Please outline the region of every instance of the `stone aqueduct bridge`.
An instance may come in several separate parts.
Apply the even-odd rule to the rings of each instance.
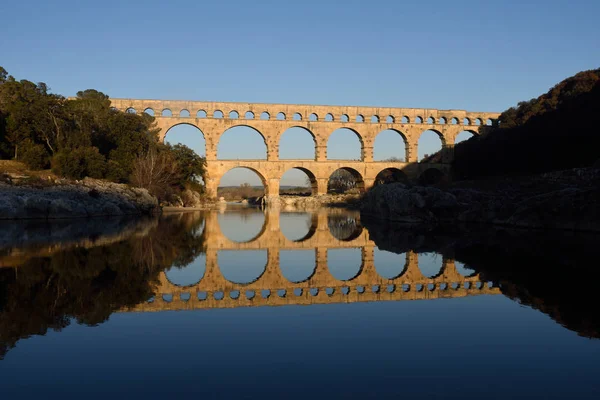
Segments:
[[[336,303],[369,301],[450,298],[486,294],[500,294],[499,288],[480,281],[479,275],[463,276],[457,271],[454,260],[443,258],[441,271],[435,276],[427,277],[422,274],[418,264],[418,254],[407,251],[404,267],[401,273],[392,279],[384,278],[377,272],[374,257],[375,243],[369,239],[367,230],[360,228],[346,240],[340,240],[333,236],[329,228],[327,212],[320,212],[313,216],[312,226],[305,238],[295,241],[288,239],[279,228],[279,213],[272,212],[267,215],[262,230],[254,239],[243,243],[231,241],[220,231],[217,213],[206,214],[204,232],[207,243],[205,274],[198,283],[185,287],[172,284],[163,271],[160,276],[153,300],[122,311],[153,311],[275,305]],[[267,263],[263,272],[255,281],[245,284],[234,283],[226,279],[221,272],[218,264],[219,252],[225,250],[267,250]],[[303,282],[293,282],[284,277],[280,265],[280,252],[287,250],[314,250],[316,263],[311,275]],[[357,275],[347,281],[338,280],[330,272],[328,265],[328,249],[361,248],[361,266]]]
[[[343,168],[352,173],[359,182],[359,187],[371,187],[380,171],[389,168],[401,169],[409,178],[418,177],[424,170],[432,167],[447,172],[452,148],[459,133],[466,130],[478,134],[499,117],[499,113],[471,112],[460,110],[449,110],[347,106],[330,106],[217,102],[177,101],[129,99],[111,99],[112,107],[122,111],[137,113],[147,112],[155,117],[161,140],[164,140],[169,130],[176,125],[185,124],[196,126],[204,135],[206,146],[207,174],[205,181],[208,195],[215,196],[222,175],[233,168],[245,167],[255,171],[264,183],[266,196],[279,196],[279,180],[288,169],[297,168],[305,172],[312,182],[313,194],[326,194],[328,179],[335,170]],[[259,132],[265,141],[267,152],[267,160],[217,160],[217,148],[220,137],[226,130],[236,126],[248,126]],[[315,158],[311,160],[279,160],[279,144],[281,136],[287,129],[293,127],[305,128],[312,136],[315,143]],[[327,160],[327,146],[329,135],[339,128],[348,128],[356,134],[361,144],[361,160]],[[406,154],[397,154],[407,162],[374,162],[373,157],[373,147],[377,133],[387,129],[395,130],[404,140]],[[417,149],[419,137],[426,130],[433,130],[438,134],[445,150],[443,164],[417,164]]]

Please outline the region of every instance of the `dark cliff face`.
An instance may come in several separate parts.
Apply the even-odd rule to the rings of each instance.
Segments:
[[[595,285],[600,277],[600,271],[596,267],[598,263],[597,247],[600,242],[600,235],[554,231],[507,229],[476,225],[460,225],[445,227],[410,226],[363,219],[363,224],[369,231],[369,237],[382,249],[399,253],[410,250],[418,252],[436,252],[465,264],[480,274],[482,281],[492,281],[500,285],[502,293],[511,299],[547,314],[558,323],[586,337],[600,338],[600,316],[596,308],[597,299]]]

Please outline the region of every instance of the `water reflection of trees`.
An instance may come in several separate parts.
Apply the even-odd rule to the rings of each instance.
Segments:
[[[145,221],[151,228],[142,235],[133,235],[114,243],[90,247],[79,247],[60,250],[49,255],[27,259],[19,266],[11,268],[0,268],[0,358],[21,339],[31,335],[44,334],[50,329],[59,331],[68,326],[72,319],[87,325],[97,325],[107,320],[112,313],[124,307],[132,307],[152,297],[154,286],[158,281],[159,273],[172,265],[185,266],[201,253],[205,251],[204,236],[197,234],[197,228],[204,221],[201,215],[193,213],[163,217],[157,221]]]
[[[353,240],[361,234],[362,230],[362,226],[359,221],[355,216],[347,214],[333,214],[328,216],[328,227],[332,235],[339,240],[346,241]]]

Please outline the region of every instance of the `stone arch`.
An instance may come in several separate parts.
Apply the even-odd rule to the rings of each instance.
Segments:
[[[278,143],[279,153],[279,159],[305,159],[316,160],[316,137],[310,129],[300,126],[293,126],[281,133]],[[302,157],[288,155],[289,151],[292,148],[289,146],[293,146],[294,154],[298,154],[302,153]],[[310,143],[310,155],[308,151],[309,143],[306,133],[308,133],[312,139]],[[287,144],[284,142],[290,142]]]
[[[213,113],[213,118],[221,119],[224,118],[224,114],[223,113],[221,110],[215,110]]]
[[[459,122],[458,118],[454,117],[451,120],[451,124],[453,125],[457,125]]]
[[[333,122],[334,121],[334,117],[333,116],[331,113],[327,113],[325,117],[325,121],[329,122]]]
[[[471,121],[470,118],[466,117],[463,120],[463,125],[471,125]]]
[[[149,108],[146,108],[143,112],[149,115],[154,117],[155,116],[155,112],[152,108],[148,107]]]
[[[137,113],[136,109],[132,107],[128,107],[125,112],[125,113],[132,114],[137,114]]]
[[[386,118],[386,123],[393,123],[395,122],[395,118],[391,115],[388,115]]]
[[[267,250],[219,250],[217,253],[217,260],[220,272],[224,279],[232,283],[244,286],[257,282],[265,274],[268,263],[268,254]],[[244,268],[239,268],[239,259],[245,259]]]
[[[401,120],[401,123],[406,124],[410,123],[410,118],[407,116],[403,116]]]
[[[362,114],[358,114],[356,118],[356,122],[362,123],[365,122],[364,116]]]
[[[261,131],[251,126],[242,124],[231,127],[224,131],[218,138],[217,151],[217,160],[224,160],[239,159],[240,157],[234,157],[232,153],[232,158],[222,158],[223,146],[230,146],[235,149],[235,154],[239,154],[240,149],[247,151],[252,151],[256,153],[253,157],[245,159],[267,159],[268,147],[267,139],[266,138]],[[234,142],[230,143],[226,142],[234,139],[226,139],[225,145],[222,140],[229,132],[230,134],[234,131],[245,131],[253,134],[257,133],[263,139],[264,147],[252,142],[248,135],[242,136],[238,136]],[[259,147],[263,148],[260,151],[264,150],[264,155],[257,156],[259,151]],[[219,154],[221,151],[221,157]]]
[[[472,137],[479,135],[476,131],[467,129],[460,132],[455,138],[454,144],[457,144],[463,141],[465,141],[471,138]]]
[[[427,169],[420,174],[419,179],[419,183],[423,185],[433,185],[438,183],[442,181],[446,177],[445,173],[440,170],[436,168],[432,167]]]
[[[342,193],[355,189],[360,192],[363,192],[365,188],[365,184],[364,179],[358,171],[350,167],[343,167],[335,170],[329,175],[328,184],[328,192]]]
[[[349,116],[346,114],[342,114],[340,118],[340,121],[343,122],[349,122]]]
[[[260,119],[263,120],[269,120],[270,118],[270,114],[268,112],[264,111],[260,114]]]
[[[228,118],[231,119],[239,119],[239,113],[235,110],[231,110],[228,115]]]
[[[165,131],[163,139],[164,142],[171,142],[176,141],[177,143],[181,143],[191,148],[199,155],[204,156],[206,155],[206,137],[204,133],[199,127],[189,122],[179,122],[181,123],[176,123],[168,127]],[[179,133],[173,140],[169,140],[169,134],[173,135],[173,129],[179,126],[193,127],[193,130],[189,129],[189,134],[186,133],[186,136],[194,133],[199,132],[201,137],[201,141],[193,137],[189,140],[185,137],[179,137]],[[182,139],[186,139],[185,141],[180,140]]]
[[[419,124],[423,123],[423,118],[421,116],[417,116],[415,119],[415,123],[418,124]]]
[[[196,118],[207,118],[207,113],[206,111],[201,109],[202,110],[198,110],[196,114]]]
[[[245,198],[259,197],[268,193],[268,181],[264,172],[252,167],[247,166],[243,164],[232,168],[215,177],[217,181],[218,185],[217,193],[219,197],[223,196],[228,200],[241,200]],[[257,184],[263,187],[262,193],[254,188]],[[249,183],[249,187],[243,188],[240,186],[245,183]],[[223,179],[227,176],[226,183]]]
[[[484,123],[483,122],[481,118],[476,118],[474,122],[474,123],[476,126],[480,126]]]
[[[346,127],[337,129],[329,134],[327,138],[327,160],[363,160],[363,155],[364,145],[362,136],[356,130]],[[340,135],[345,135],[345,132],[350,132],[354,134],[358,140],[360,152],[356,154],[352,153],[353,158],[348,158],[336,153],[346,150],[341,146],[335,146],[335,141],[342,141],[342,139],[338,139],[335,137],[340,137]],[[341,150],[334,150],[332,155],[332,146],[336,149],[343,149]],[[332,137],[333,139],[333,145],[331,145]]]
[[[189,110],[185,109],[182,109],[179,113],[179,117],[184,118],[188,118],[190,117],[190,113]]]
[[[373,115],[371,118],[371,123],[379,123],[380,121],[380,119],[378,115]]]
[[[406,135],[397,129],[385,129],[376,135],[373,142],[373,151],[374,161],[382,161],[386,160],[395,161],[390,158],[398,158],[398,161],[405,162],[408,160],[409,147]],[[394,143],[398,136],[400,137],[402,147],[398,147],[396,153],[394,149],[397,143]],[[390,151],[390,154],[381,155],[382,147]]]
[[[288,169],[282,173],[279,179],[280,181],[280,194],[283,194],[281,188],[282,186],[282,180],[287,173],[294,170],[301,171],[307,178],[310,185],[308,188],[310,191],[310,195],[314,195],[318,193],[318,186],[317,179],[314,173],[308,169],[304,167],[297,166]],[[284,184],[288,182],[283,182]],[[288,186],[287,184],[283,186]]]
[[[172,117],[172,111],[168,108],[166,108],[162,110],[161,115],[163,117]]]
[[[444,117],[440,117],[438,120],[438,124],[444,125],[447,124],[447,119]]]
[[[280,112],[276,115],[276,119],[279,120],[286,120],[286,116],[285,113],[281,112]]]
[[[318,121],[319,119],[318,115],[315,113],[311,113],[309,116],[309,121]]]
[[[441,156],[442,151],[445,147],[446,143],[444,135],[439,131],[435,129],[429,129],[424,131],[420,134],[417,142],[418,152],[418,161],[420,162],[427,159],[433,162],[441,162]],[[429,159],[435,154],[440,160],[435,161]],[[440,142],[438,143],[436,139],[436,135]]]
[[[293,114],[292,119],[295,121],[302,121],[302,115],[299,113],[297,112]]]
[[[374,184],[375,185],[394,183],[398,182],[403,183],[408,183],[409,179],[407,175],[401,170],[397,168],[392,167],[388,167],[381,170],[376,176]]]
[[[244,115],[245,119],[247,120],[251,120],[255,119],[255,114],[251,111],[247,111]]]
[[[487,121],[486,122],[485,125],[488,126],[492,126],[493,124],[493,120],[489,118],[485,120]]]
[[[428,123],[426,124],[435,124],[435,118],[431,116],[429,117],[428,117],[426,122]]]

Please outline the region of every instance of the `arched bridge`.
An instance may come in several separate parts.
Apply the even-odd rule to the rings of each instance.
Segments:
[[[385,169],[391,168],[403,171],[410,178],[416,178],[427,169],[436,168],[446,172],[452,156],[452,148],[459,133],[466,130],[477,135],[496,122],[499,113],[428,109],[277,104],[124,99],[111,99],[112,107],[125,112],[138,113],[147,112],[155,117],[161,141],[165,138],[170,128],[183,124],[193,125],[203,133],[206,145],[207,174],[205,183],[208,194],[214,197],[221,178],[227,171],[237,167],[246,167],[256,172],[264,183],[266,196],[279,196],[279,180],[288,169],[299,168],[307,174],[312,184],[313,194],[326,194],[328,179],[335,170],[342,168],[352,173],[363,188],[373,185],[378,174]],[[236,126],[247,126],[259,132],[265,141],[267,152],[267,160],[217,160],[217,148],[221,135],[227,130]],[[315,158],[311,160],[280,160],[279,155],[279,145],[281,136],[288,128],[302,127],[312,135],[315,145]],[[327,160],[327,144],[330,134],[341,128],[347,128],[356,134],[361,144],[361,160]],[[398,154],[405,162],[373,161],[373,146],[377,134],[388,129],[395,131],[404,139],[406,154]],[[442,142],[443,150],[441,164],[418,164],[417,159],[418,141],[421,134],[428,129],[437,133]]]
[[[263,228],[256,238],[244,243],[235,242],[229,239],[221,232],[217,212],[212,212],[205,215],[204,233],[206,237],[206,266],[204,274],[198,283],[186,286],[180,286],[171,282],[165,272],[161,273],[153,300],[123,311],[150,311],[272,305],[303,304],[388,300],[448,298],[484,294],[499,294],[499,289],[487,282],[481,282],[478,275],[464,276],[457,270],[454,260],[443,258],[441,270],[434,277],[427,277],[420,271],[418,254],[413,252],[405,253],[404,265],[397,277],[385,278],[377,272],[375,262],[375,243],[369,239],[368,232],[359,226],[356,232],[347,238],[337,239],[331,232],[331,226],[327,213],[321,212],[316,215],[306,237],[297,241],[288,240],[280,231],[278,213],[272,211],[265,220]],[[220,252],[238,250],[266,250],[267,260],[263,272],[253,281],[242,284],[228,280],[219,266]],[[313,250],[315,263],[309,276],[301,282],[290,281],[282,272],[280,261],[282,252],[288,250]],[[328,253],[331,249],[360,248],[361,258],[360,268],[355,276],[344,281],[333,276],[328,264]]]

